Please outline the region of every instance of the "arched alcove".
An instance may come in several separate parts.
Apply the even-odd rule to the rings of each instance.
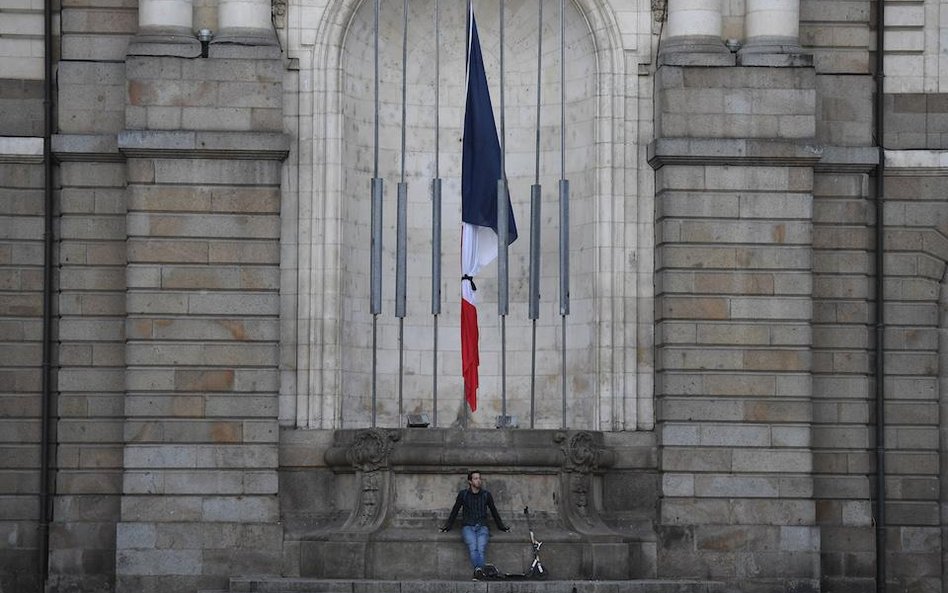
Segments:
[[[374,164],[374,2],[338,2],[328,7],[319,28],[313,60],[313,184],[311,217],[300,217],[298,338],[295,410],[296,424],[302,426],[330,428],[367,426],[371,419],[372,318],[369,312],[370,185]],[[567,322],[567,425],[578,428],[635,429],[637,420],[635,315],[636,238],[635,176],[625,171],[630,131],[624,108],[638,87],[626,78],[617,29],[607,8],[599,3],[566,3],[566,175],[571,185],[571,307]],[[406,174],[409,189],[408,296],[404,349],[404,413],[432,412],[431,218],[430,185],[435,173],[435,84],[440,90],[439,165],[443,181],[442,298],[438,344],[438,426],[455,424],[462,409],[459,325],[460,152],[465,93],[465,0],[440,0],[440,81],[434,76],[434,0],[409,3]],[[510,313],[507,318],[507,411],[529,427],[530,409],[531,322],[528,318],[529,198],[535,172],[536,81],[538,13],[535,0],[505,2],[505,111],[507,175],[521,237],[510,250]],[[560,174],[560,81],[558,4],[544,5],[541,87],[540,183],[543,187],[541,313],[537,331],[536,427],[549,428],[561,426],[561,339],[558,291],[558,181]],[[396,189],[401,169],[402,3],[382,3],[380,17],[379,176],[384,179],[383,313],[378,317],[378,424],[398,426],[398,321],[394,315]],[[491,426],[501,407],[500,319],[497,315],[496,265],[491,265],[478,281],[481,340],[481,384],[478,413],[471,419],[471,426]],[[500,128],[499,9],[497,2],[476,3],[478,24],[495,114]]]

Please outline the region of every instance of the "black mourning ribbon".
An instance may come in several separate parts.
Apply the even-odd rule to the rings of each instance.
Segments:
[[[476,285],[475,285],[473,276],[466,274],[462,276],[462,281],[469,281],[471,286],[472,291],[476,291],[477,290]]]

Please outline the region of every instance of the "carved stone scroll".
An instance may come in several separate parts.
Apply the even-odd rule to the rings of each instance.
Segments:
[[[400,438],[397,432],[378,429],[367,429],[357,433],[352,443],[346,451],[346,459],[356,470],[357,500],[352,513],[342,529],[349,531],[373,531],[381,527],[389,513],[391,493],[391,473],[389,461],[395,442]]]
[[[600,517],[598,502],[601,498],[595,474],[604,465],[608,465],[610,454],[602,442],[602,434],[585,431],[568,433],[556,433],[553,440],[561,445],[560,449],[563,456],[563,460],[560,472],[560,490],[562,494],[561,510],[564,521],[571,529],[584,534],[598,534],[611,533]]]

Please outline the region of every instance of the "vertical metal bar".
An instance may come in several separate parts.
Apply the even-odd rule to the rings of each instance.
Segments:
[[[537,322],[539,315],[540,253],[541,186],[539,181],[540,159],[541,113],[541,89],[543,22],[543,0],[537,0],[538,8],[537,48],[536,111],[535,155],[535,181],[531,189],[530,284],[529,317],[532,321],[531,361],[530,402],[530,428],[535,428],[536,406],[536,378]]]
[[[877,34],[876,42],[875,103],[876,110],[874,119],[878,153],[878,162],[875,172],[875,276],[875,405],[876,416],[874,429],[876,469],[876,511],[875,524],[876,564],[876,590],[883,593],[887,590],[887,514],[886,464],[885,355],[885,258],[885,180],[886,172],[885,149],[885,53],[886,41],[885,18],[885,2],[880,0],[877,4],[876,23]]]
[[[54,417],[52,366],[54,329],[52,321],[54,270],[54,181],[51,142],[54,109],[53,98],[53,4],[52,0],[45,0],[43,4],[44,35],[43,128],[44,205],[42,327],[41,412],[39,496],[38,589],[46,590],[49,578],[50,525],[53,519],[53,500],[55,495],[56,467],[52,438]]]
[[[566,177],[566,161],[565,146],[566,128],[565,107],[566,87],[565,64],[565,0],[560,0],[560,73],[561,83],[560,94],[561,112],[560,133],[561,167],[561,178],[559,182],[560,226],[560,243],[559,248],[560,262],[560,296],[561,332],[561,387],[562,409],[562,424],[564,428],[568,427],[567,416],[567,375],[566,356],[567,346],[566,317],[569,312],[569,183]]]
[[[542,40],[543,18],[543,0],[538,0],[538,35],[537,58],[537,74],[536,85],[537,89],[536,96],[536,124],[535,167],[535,184],[539,186],[540,152],[541,118],[541,83],[542,61]]]
[[[404,318],[406,314],[407,268],[407,212],[408,184],[400,181],[397,185],[396,256],[396,285],[395,290],[396,294],[395,313],[397,318]]]
[[[442,186],[440,178],[434,178],[432,186],[432,261],[431,310],[433,317],[433,340],[432,387],[433,409],[432,426],[437,428],[438,390],[438,318],[441,311],[441,248]]]
[[[535,183],[531,188],[530,280],[530,290],[529,317],[532,321],[531,363],[530,410],[530,427],[534,429],[535,419],[536,367],[536,349],[537,321],[539,317],[540,255],[541,186]]]
[[[509,301],[508,272],[509,265],[508,250],[509,224],[509,211],[506,181],[502,179],[497,182],[497,204],[498,268],[498,314],[502,316],[509,314]]]
[[[506,394],[506,316],[509,311],[508,276],[509,202],[507,191],[505,159],[506,159],[505,102],[505,1],[500,0],[499,8],[500,86],[500,127],[501,163],[500,174],[502,178],[498,180],[497,203],[498,265],[498,312],[501,317],[501,386],[502,426],[507,427]]]
[[[407,263],[407,183],[401,181],[398,185],[397,202],[396,273],[396,300],[395,307],[399,325],[398,349],[399,353],[398,376],[398,416],[400,425],[403,414],[404,364],[404,320],[406,313]]]
[[[379,177],[379,92],[380,84],[379,61],[379,31],[380,9],[380,0],[376,0],[374,8],[374,101],[375,107],[374,130],[374,156],[373,177]]]
[[[559,182],[560,228],[560,313],[565,316],[570,314],[569,279],[569,243],[570,239],[569,232],[569,181],[562,178]]]
[[[373,319],[372,368],[372,387],[371,391],[372,401],[372,427],[376,427],[377,393],[377,362],[378,354],[377,333],[378,317],[382,309],[382,268],[381,264],[382,252],[382,214],[383,180],[377,177],[372,179],[371,216],[371,232],[370,309]]]
[[[498,313],[501,318],[501,386],[502,426],[507,427],[506,396],[506,316],[509,311],[508,276],[508,246],[509,222],[507,189],[505,180],[501,179],[498,183],[497,190],[497,203],[498,267]]]
[[[371,293],[370,311],[372,315],[379,315],[382,310],[382,267],[381,263],[383,242],[382,231],[382,222],[383,182],[381,178],[376,177],[372,179],[371,192],[371,263],[370,287]]]
[[[504,16],[505,12],[505,4],[504,0],[500,0],[499,5],[500,14],[499,33],[499,65],[500,71],[499,75],[500,83],[499,87],[500,107],[499,111],[501,128],[500,133],[501,157],[501,177],[506,179],[505,159],[506,155],[505,140],[506,140],[505,127],[505,52],[504,44],[505,36]]]
[[[396,265],[395,310],[399,323],[398,352],[398,423],[401,424],[403,414],[404,360],[404,318],[406,313],[407,265],[407,210],[408,188],[405,178],[406,157],[407,81],[408,0],[403,0],[402,70],[401,75],[401,162],[400,181],[397,186],[396,223]]]
[[[531,221],[530,244],[530,274],[529,283],[530,291],[529,318],[533,320],[539,319],[540,281],[540,272],[541,254],[540,250],[541,228],[541,187],[538,183],[531,186],[531,208],[530,215]]]
[[[432,274],[431,295],[431,312],[433,316],[432,398],[432,426],[436,428],[438,424],[438,318],[441,311],[441,194],[440,163],[440,0],[435,0],[435,113],[435,177],[432,183],[432,227],[431,270]]]
[[[500,0],[500,41],[500,114],[501,130],[500,134],[501,154],[501,166],[497,189],[497,226],[498,248],[498,314],[505,317],[509,312],[508,263],[509,216],[509,200],[507,190],[505,162],[505,126],[504,57],[505,53],[504,46],[505,35],[504,30],[504,23],[505,5],[504,0]],[[502,396],[506,395],[502,387]],[[502,360],[502,371],[504,364],[505,360]],[[505,345],[502,339],[502,350]],[[506,377],[502,377],[502,383]]]
[[[380,85],[379,62],[379,38],[380,0],[376,0],[374,8],[374,104],[375,108],[374,121],[374,156],[371,204],[370,287],[370,311],[373,316],[372,325],[372,376],[371,399],[371,427],[376,427],[377,415],[378,316],[381,312],[381,286],[382,276],[381,265],[382,243],[382,206],[383,184],[379,174],[379,91]]]

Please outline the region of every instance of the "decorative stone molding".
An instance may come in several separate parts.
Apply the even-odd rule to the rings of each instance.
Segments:
[[[394,443],[400,439],[400,435],[396,432],[379,429],[368,429],[358,433],[346,453],[346,457],[349,463],[359,471],[369,472],[389,467],[389,459],[394,447]]]
[[[649,144],[647,151],[648,162],[655,170],[665,165],[695,164],[710,165],[764,165],[815,166],[823,156],[824,147],[815,143],[750,139],[690,138],[658,138]]]
[[[652,0],[651,4],[651,8],[653,16],[654,22],[660,22],[664,21],[667,13],[667,0]]]
[[[43,163],[43,138],[39,137],[0,137],[0,163],[30,164]]]
[[[282,29],[286,27],[287,1],[285,0],[272,0],[271,5],[271,15],[274,27],[278,29]]]
[[[554,434],[553,441],[561,445],[560,450],[563,457],[559,479],[560,483],[562,519],[569,528],[582,534],[613,535],[612,531],[602,522],[599,509],[601,496],[599,484],[594,475],[605,467],[612,465],[614,454],[604,447],[603,433],[584,431],[570,433],[558,432]]]
[[[396,431],[372,428],[355,431],[340,431],[337,435],[336,445],[326,453],[327,462],[332,466],[348,469],[356,473],[355,502],[350,514],[341,528],[343,533],[370,533],[381,529],[392,512],[392,482],[391,459],[395,446],[402,436]]]
[[[289,152],[289,138],[286,134],[269,132],[163,131],[141,130],[126,130],[118,134],[117,147],[126,157],[192,158],[225,159],[284,160]]]
[[[601,462],[607,453],[601,442],[601,433],[596,433],[600,438],[596,439],[593,432],[581,431],[571,434],[560,432],[554,435],[554,442],[562,443],[561,450],[564,457],[562,469],[566,472],[587,474],[598,470]]]

